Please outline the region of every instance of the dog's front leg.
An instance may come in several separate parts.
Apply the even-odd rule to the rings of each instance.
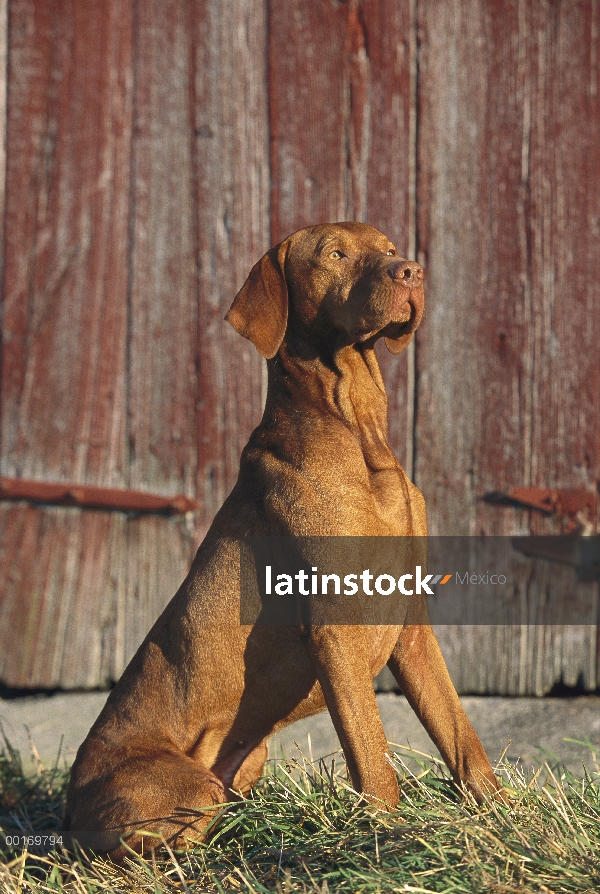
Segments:
[[[363,628],[354,626],[312,626],[303,630],[303,639],[314,666],[335,728],[344,752],[354,788],[367,797],[389,808],[396,807],[399,797],[397,777],[390,763],[387,743],[375,697]]]
[[[408,701],[440,752],[455,781],[466,786],[480,803],[490,793],[502,801],[507,802],[482,745],[461,704],[448,672],[435,635],[428,623],[407,625],[400,634],[388,664]]]

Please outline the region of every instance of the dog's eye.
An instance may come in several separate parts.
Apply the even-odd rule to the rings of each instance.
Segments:
[[[334,250],[329,254],[329,258],[335,260],[343,258],[344,256],[342,252],[338,250]]]
[[[388,255],[392,255],[392,256],[396,254],[396,250],[394,248],[390,248],[387,252],[386,254]]]

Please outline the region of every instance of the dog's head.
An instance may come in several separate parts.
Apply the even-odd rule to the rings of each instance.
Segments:
[[[265,358],[274,357],[283,342],[288,327],[321,333],[332,328],[339,330],[348,343],[362,343],[384,335],[387,348],[397,355],[407,347],[422,318],[424,301],[422,269],[415,263],[401,258],[388,238],[372,227],[361,223],[345,222],[311,227],[296,232],[266,254],[253,268],[246,282],[234,300],[226,318],[239,333],[251,340]]]

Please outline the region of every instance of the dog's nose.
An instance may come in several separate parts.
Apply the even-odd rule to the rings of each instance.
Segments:
[[[388,272],[393,281],[399,283],[408,288],[413,288],[417,287],[422,283],[424,276],[423,270],[417,263],[403,260],[393,263],[388,269]]]

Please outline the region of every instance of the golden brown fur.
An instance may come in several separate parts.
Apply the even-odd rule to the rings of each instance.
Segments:
[[[97,846],[120,856],[119,835],[144,827],[177,842],[198,837],[232,790],[247,791],[260,777],[270,735],[288,724],[328,708],[341,741],[355,789],[386,806],[398,803],[398,788],[372,686],[372,678],[387,664],[455,777],[480,799],[484,791],[499,788],[484,751],[459,702],[432,631],[419,605],[403,626],[242,627],[239,623],[239,541],[253,534],[332,535],[425,535],[426,525],[424,498],[407,478],[387,441],[387,400],[373,344],[382,334],[391,352],[403,351],[420,321],[423,307],[422,270],[398,257],[388,238],[365,224],[345,223],[308,228],[295,233],[257,262],[226,318],[269,359],[269,387],[264,417],[242,454],[238,482],[216,517],[181,588],[150,631],[77,754],[68,791],[66,828],[104,833]],[[133,834],[129,843],[139,848],[139,835]]]

